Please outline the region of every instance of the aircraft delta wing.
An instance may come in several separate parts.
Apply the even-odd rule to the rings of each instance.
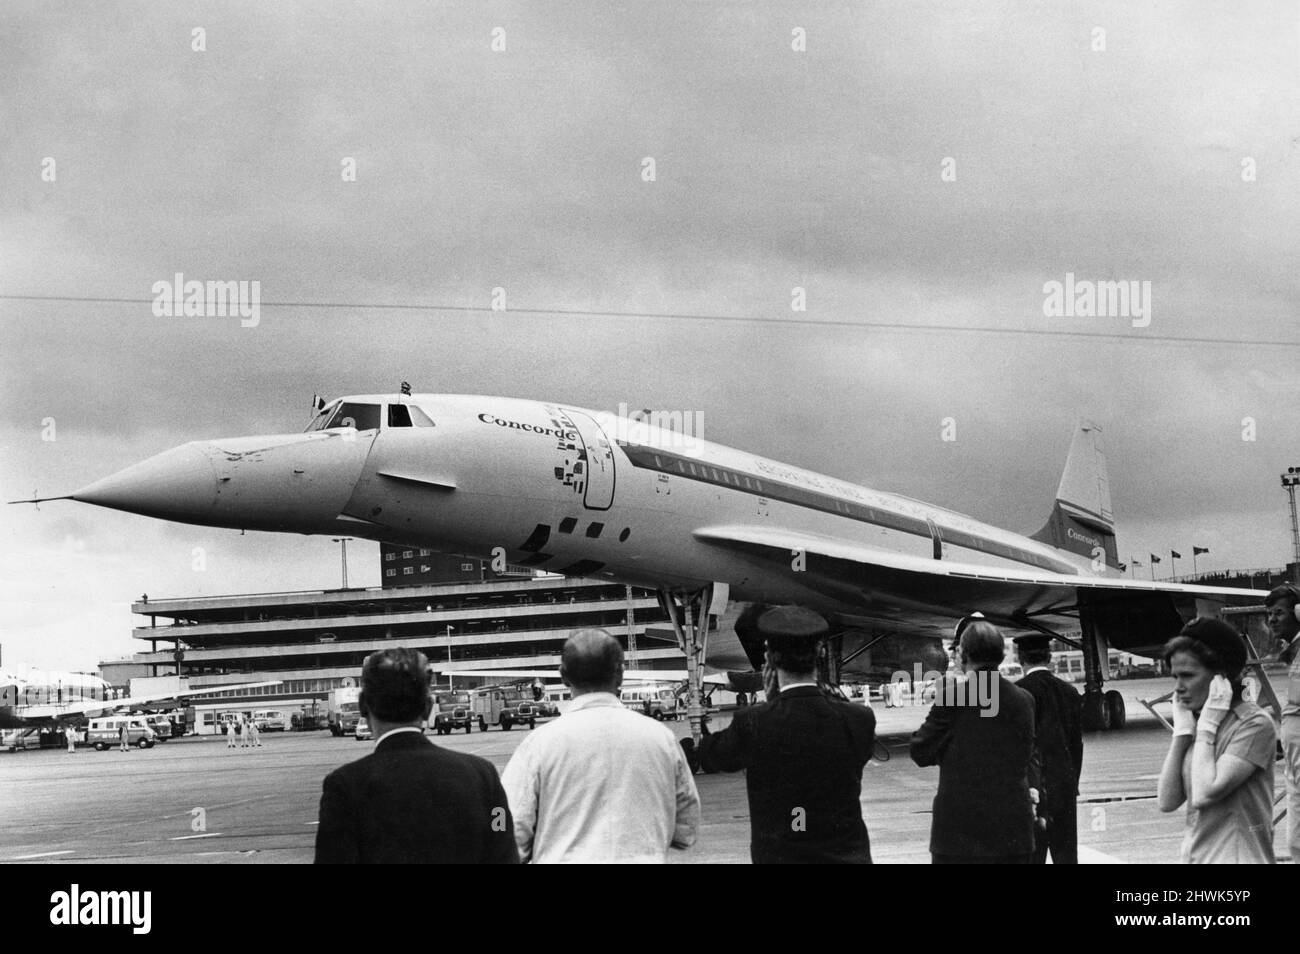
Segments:
[[[1055,573],[929,559],[785,529],[742,525],[705,527],[693,532],[695,539],[774,565],[789,565],[792,553],[804,557],[804,585],[838,602],[861,601],[862,612],[841,614],[856,621],[890,625],[896,632],[949,637],[954,614],[963,606],[978,610],[997,624],[1029,632],[1044,626],[1055,628],[1077,626],[1082,602],[1100,614],[1097,623],[1112,633],[1107,643],[1117,649],[1150,649],[1184,622],[1175,607],[1182,600],[1214,605],[1243,600],[1263,600],[1264,591],[1135,580],[1111,576]],[[1113,625],[1123,618],[1129,625]]]

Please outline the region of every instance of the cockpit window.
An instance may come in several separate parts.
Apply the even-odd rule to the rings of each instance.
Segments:
[[[430,427],[435,426],[433,422],[418,406],[393,403],[388,406],[388,427]]]
[[[380,425],[380,406],[375,404],[342,403],[329,421],[328,428],[353,427],[359,431],[378,429]]]
[[[332,403],[315,414],[312,420],[306,429],[306,433],[320,430],[326,427],[327,422],[337,407],[337,403]]]

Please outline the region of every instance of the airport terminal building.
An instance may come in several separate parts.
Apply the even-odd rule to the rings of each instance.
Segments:
[[[621,640],[634,667],[682,669],[684,661],[653,592],[609,582],[565,577],[513,567],[498,575],[481,561],[385,543],[381,549],[383,587],[156,600],[143,597],[131,610],[150,621],[134,630],[134,637],[150,644],[131,661],[148,665],[156,678],[182,676],[190,689],[213,686],[214,694],[193,697],[195,725],[200,734],[218,731],[218,713],[226,710],[273,709],[296,711],[322,705],[331,690],[356,684],[364,657],[377,649],[401,646],[420,650],[428,656],[439,681],[469,688],[508,679],[510,669],[557,669],[562,645],[573,629],[602,627]],[[457,671],[499,670],[503,678],[456,676]],[[279,683],[231,692],[216,687],[259,682]]]

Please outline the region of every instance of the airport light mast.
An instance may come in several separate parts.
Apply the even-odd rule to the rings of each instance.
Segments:
[[[629,668],[636,668],[637,660],[637,642],[634,619],[634,609],[632,587],[628,584],[625,588],[626,610],[627,645],[627,664]]]
[[[1286,472],[1281,475],[1282,486],[1287,490],[1289,497],[1291,524],[1293,540],[1293,575],[1296,579],[1292,581],[1300,584],[1300,523],[1297,519],[1296,488],[1300,483],[1300,467],[1289,467]]]
[[[332,542],[339,543],[342,545],[342,553],[341,557],[342,563],[342,589],[348,589],[346,543],[355,538],[332,538]]]

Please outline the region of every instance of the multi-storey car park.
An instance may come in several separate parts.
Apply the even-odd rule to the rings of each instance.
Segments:
[[[489,572],[477,561],[450,558],[452,582],[429,582],[440,555],[384,544],[382,560],[386,569],[400,568],[405,552],[423,568],[416,583],[400,585],[416,573],[386,576],[384,587],[169,599],[143,598],[132,606],[133,613],[149,618],[149,624],[134,629],[134,637],[150,644],[149,651],[136,654],[132,661],[149,666],[154,676],[181,675],[191,688],[214,687],[213,694],[193,697],[195,728],[201,734],[219,733],[221,712],[256,708],[323,712],[330,691],[355,684],[365,656],[378,649],[402,646],[425,652],[441,684],[469,688],[511,679],[511,669],[557,669],[564,640],[577,628],[600,626],[616,636],[629,652],[629,664],[641,669],[680,669],[684,664],[654,593],[613,583],[520,571],[524,575],[487,578]],[[279,683],[227,693],[217,689],[220,685],[266,681]],[[458,670],[499,670],[503,677],[455,676]]]

